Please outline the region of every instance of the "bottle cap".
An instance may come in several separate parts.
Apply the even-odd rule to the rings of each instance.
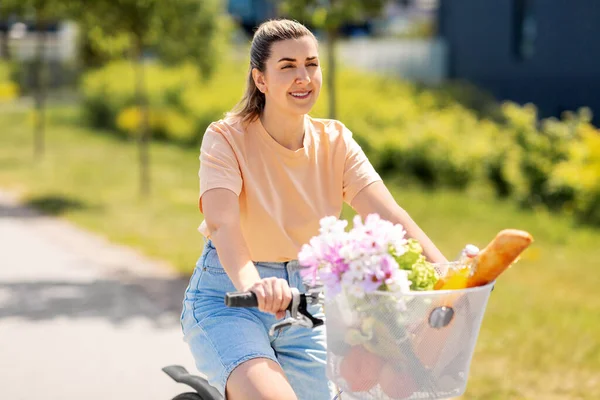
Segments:
[[[478,247],[474,245],[470,244],[467,244],[464,249],[464,253],[466,256],[471,258],[476,256],[479,252],[480,251]]]

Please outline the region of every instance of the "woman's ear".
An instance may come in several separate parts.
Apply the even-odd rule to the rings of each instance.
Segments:
[[[252,77],[256,86],[260,92],[265,93],[266,93],[267,88],[265,80],[264,74],[256,68],[252,68]]]

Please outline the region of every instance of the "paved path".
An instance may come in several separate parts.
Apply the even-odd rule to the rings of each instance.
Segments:
[[[186,390],[186,386],[174,382],[160,370],[164,365],[179,364],[195,372],[193,361],[181,336],[179,322],[182,296],[188,281],[171,273],[168,267],[147,259],[128,249],[112,245],[100,238],[57,219],[40,216],[19,206],[8,194],[0,192],[0,400],[71,400],[117,400],[122,399],[167,400]]]

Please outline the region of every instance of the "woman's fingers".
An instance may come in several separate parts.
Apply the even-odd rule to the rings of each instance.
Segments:
[[[249,289],[256,294],[258,301],[258,307],[260,311],[275,314],[278,319],[285,317],[285,312],[292,298],[291,290],[288,283],[285,279],[273,278],[265,278],[255,284]]]
[[[282,297],[281,310],[285,311],[288,307],[289,305],[292,300],[292,294],[291,289],[287,281],[282,279]]]
[[[262,311],[264,310],[265,298],[265,292],[262,284],[262,280],[252,285],[248,290],[252,292],[256,295],[258,304],[258,309]]]
[[[288,283],[282,279],[275,279],[271,281],[272,287],[272,294],[273,292],[272,301],[272,305],[271,312],[276,313],[280,311],[285,310],[285,307],[283,307],[283,293],[285,289],[283,282]]]
[[[262,280],[262,284],[265,295],[264,302],[264,307],[261,311],[265,312],[272,313],[274,312],[273,307],[273,289],[271,281],[270,283],[270,278],[267,278]]]

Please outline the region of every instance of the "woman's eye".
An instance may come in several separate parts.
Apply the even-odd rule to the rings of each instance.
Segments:
[[[291,68],[295,67],[293,65],[289,64],[288,65],[284,65],[281,69]]]
[[[308,66],[318,67],[318,64],[316,63],[310,63],[312,64],[308,64]]]

